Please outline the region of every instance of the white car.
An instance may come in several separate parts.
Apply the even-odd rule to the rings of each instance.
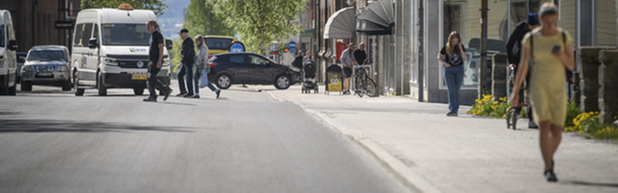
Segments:
[[[62,91],[70,91],[72,87],[69,70],[70,68],[70,58],[68,48],[64,46],[36,46],[31,48],[26,57],[26,60],[21,70],[21,91],[32,91],[32,84],[43,85],[47,85],[62,86]]]
[[[11,14],[8,10],[0,10],[0,95],[16,95],[17,73],[17,64],[16,51],[18,48],[17,42],[15,39],[15,32],[13,26]]]

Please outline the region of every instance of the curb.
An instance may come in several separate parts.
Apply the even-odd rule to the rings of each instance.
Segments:
[[[308,108],[303,104],[299,102],[282,99],[273,95],[269,92],[264,92],[267,94],[273,99],[277,101],[282,101],[294,103],[309,114],[313,115],[323,121],[335,131],[351,139],[367,151],[379,161],[381,165],[391,173],[405,186],[414,192],[423,192],[432,193],[441,191],[428,182],[422,177],[415,173],[400,160],[398,159],[374,141],[364,136],[364,133],[350,130],[324,114]]]

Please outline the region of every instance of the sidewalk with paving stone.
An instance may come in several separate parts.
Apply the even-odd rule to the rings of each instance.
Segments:
[[[344,135],[351,137],[382,161],[384,166],[392,170],[399,179],[414,191],[429,192],[618,192],[618,143],[590,140],[571,133],[564,133],[562,142],[554,158],[556,162],[555,169],[559,183],[546,183],[543,173],[544,167],[539,149],[538,130],[527,128],[527,120],[519,120],[517,130],[506,129],[506,120],[472,116],[465,114],[471,106],[461,106],[458,117],[446,117],[447,104],[435,103],[421,103],[406,97],[384,97],[362,98],[352,95],[341,95],[337,93],[323,94],[323,84],[319,94],[301,94],[301,86],[295,85],[286,90],[278,90],[270,86],[251,86],[251,88],[265,92],[275,99],[295,103]]]

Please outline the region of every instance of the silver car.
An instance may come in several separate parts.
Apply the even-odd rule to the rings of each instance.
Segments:
[[[69,73],[70,66],[70,55],[67,47],[63,46],[35,46],[30,49],[26,57],[26,60],[22,68],[21,77],[21,91],[32,91],[32,84],[43,85],[47,85],[62,86],[62,91],[71,91],[72,85]]]

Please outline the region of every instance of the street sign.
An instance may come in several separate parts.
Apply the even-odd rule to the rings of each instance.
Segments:
[[[74,27],[74,25],[73,21],[55,21],[55,29],[73,29]]]
[[[290,49],[290,53],[296,53],[296,49]]]
[[[239,43],[241,42],[235,42],[237,43],[233,43],[230,47],[230,52],[233,53],[239,53],[244,52],[244,48],[243,44]]]
[[[297,46],[296,42],[292,41],[289,43],[289,48],[295,50]]]

